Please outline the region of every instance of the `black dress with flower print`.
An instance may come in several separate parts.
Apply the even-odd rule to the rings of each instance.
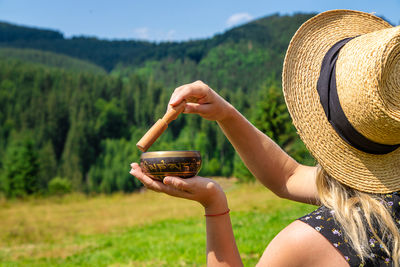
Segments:
[[[359,267],[380,266],[394,266],[391,257],[387,255],[385,251],[382,249],[382,245],[373,236],[372,232],[368,231],[369,243],[371,250],[370,257],[363,262],[344,237],[342,228],[335,220],[333,216],[334,211],[329,209],[324,206],[321,206],[316,210],[298,219],[311,226],[328,240],[336,247],[348,262],[351,267],[355,266]],[[397,226],[400,227],[400,196],[398,192],[383,195],[383,200],[387,203],[390,212]],[[378,233],[380,229],[376,229]]]

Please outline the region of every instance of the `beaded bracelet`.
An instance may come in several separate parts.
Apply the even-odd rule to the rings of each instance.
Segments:
[[[212,217],[224,215],[229,213],[230,211],[230,209],[228,209],[228,210],[222,213],[216,214],[205,214],[204,216],[208,217]]]

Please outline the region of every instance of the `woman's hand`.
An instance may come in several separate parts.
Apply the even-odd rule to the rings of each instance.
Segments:
[[[184,100],[188,101],[183,112],[186,113],[193,113],[198,114],[204,118],[208,120],[221,121],[227,118],[230,114],[233,107],[207,85],[201,81],[197,81],[192,83],[183,85],[175,89],[170,99],[168,107],[172,106],[176,106]]]
[[[150,189],[157,192],[162,192],[175,197],[178,197],[196,201],[203,205],[207,214],[216,214],[227,210],[227,202],[226,197],[221,187],[214,181],[210,179],[197,176],[193,177],[194,178],[183,179],[176,177],[165,177],[163,182],[154,180],[144,174],[137,163],[132,163],[130,173],[142,182],[146,188]]]

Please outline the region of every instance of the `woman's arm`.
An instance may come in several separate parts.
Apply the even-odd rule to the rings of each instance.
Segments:
[[[298,163],[284,151],[270,138],[255,127],[241,114],[236,109],[231,106],[227,117],[222,120],[217,121],[221,129],[234,147],[247,167],[258,180],[276,194],[281,197],[306,203],[316,203],[317,193],[315,182],[316,167],[310,167]]]
[[[211,217],[207,217],[206,221],[207,243],[207,266],[243,266],[236,244],[229,215],[229,214],[219,216]]]
[[[130,173],[140,180],[146,187],[154,191],[161,192],[174,196],[196,201],[203,205],[206,215],[219,215],[217,216],[206,216],[207,250],[207,266],[243,266],[241,260],[236,244],[229,215],[228,210],[228,206],[226,197],[220,186],[213,180],[201,177],[197,177],[186,179],[182,179],[175,177],[167,177],[161,182],[153,180],[144,174],[137,163],[132,163]]]
[[[229,211],[225,195],[223,195],[222,199],[218,201],[212,206],[205,208],[206,220],[207,251],[207,266],[243,266],[237,247],[229,214]],[[217,215],[222,213],[224,215]],[[215,215],[217,216],[208,216],[210,215]]]
[[[197,103],[187,103],[185,108],[184,113],[195,113],[207,119],[217,121],[222,130],[236,150],[247,167],[258,180],[280,197],[286,198],[307,203],[317,203],[317,192],[315,184],[315,177],[316,168],[302,165],[298,163],[286,153],[275,143],[267,136],[256,128],[230,104],[223,99],[204,83],[199,81],[178,87],[173,94],[170,101],[170,105],[175,106],[185,99],[189,99],[193,98],[197,99]]]

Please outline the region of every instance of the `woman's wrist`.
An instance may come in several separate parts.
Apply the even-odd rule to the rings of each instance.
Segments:
[[[220,214],[225,212],[229,209],[227,199],[224,192],[222,191],[217,194],[219,195],[215,195],[211,201],[205,205],[203,203],[205,215],[207,215]]]
[[[236,113],[238,112],[233,105],[228,102],[226,102],[227,106],[224,111],[223,114],[223,116],[217,120],[217,123],[220,125],[226,124],[231,122],[231,120],[235,119]]]
[[[213,214],[207,213],[209,214],[204,214],[205,217],[216,217],[225,215],[229,214],[230,210],[229,207],[226,211],[219,213]]]

